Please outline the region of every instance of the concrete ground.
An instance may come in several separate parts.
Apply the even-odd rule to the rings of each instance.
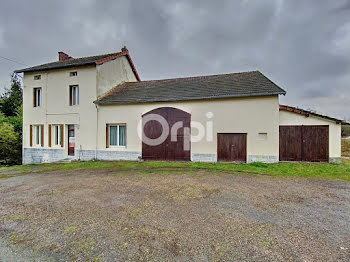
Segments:
[[[350,261],[350,183],[341,181],[284,177],[273,177],[256,175],[215,174],[204,171],[159,172],[155,170],[141,171],[120,171],[113,169],[93,170],[58,171],[20,176],[0,180],[0,261]]]

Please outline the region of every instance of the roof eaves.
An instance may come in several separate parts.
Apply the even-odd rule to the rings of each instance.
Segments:
[[[299,108],[286,105],[280,105],[280,110],[286,111],[303,115],[309,117],[307,116],[311,115],[322,118],[332,121],[336,122],[338,124],[346,125],[350,125],[350,123],[343,120],[320,114],[307,110],[301,109]]]
[[[70,64],[57,66],[51,65],[53,66],[48,66],[44,68],[37,68],[33,67],[17,70],[14,71],[14,73],[18,73],[33,72],[38,72],[50,70],[65,68],[77,67],[90,65],[94,65],[95,63],[96,62],[92,62],[88,61],[90,62],[83,62],[79,64]]]

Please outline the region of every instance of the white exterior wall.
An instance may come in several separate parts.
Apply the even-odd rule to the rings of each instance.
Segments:
[[[40,124],[44,124],[44,148],[48,148],[48,124],[75,124],[76,149],[82,147],[89,149],[96,149],[95,139],[90,138],[96,136],[96,106],[92,103],[96,98],[96,70],[94,66],[88,67],[82,67],[34,73],[25,73],[23,79],[24,86],[23,91],[23,126],[24,130],[23,141],[23,148],[30,148],[30,133],[29,131],[30,125]],[[79,85],[79,106],[69,106],[69,85]],[[33,87],[42,87],[42,105],[39,107],[33,107]],[[67,129],[64,139],[64,149],[67,154]],[[68,76],[71,71],[77,71],[79,75],[72,77]],[[41,80],[34,80],[34,75],[41,75]],[[94,121],[86,121],[86,119],[93,119]],[[60,149],[62,147],[55,147]]]
[[[116,59],[104,63],[96,67],[97,71],[97,97],[101,96],[112,88],[123,82],[133,82],[137,81],[137,80],[127,59],[125,56]]]
[[[24,73],[23,82],[23,163],[42,162],[50,162],[62,159],[68,157],[68,135],[67,124],[75,124],[75,147],[76,157],[81,157],[80,150],[84,151],[89,151],[89,159],[95,157],[96,146],[97,118],[97,110],[94,102],[97,98],[98,92],[107,91],[108,84],[110,89],[115,85],[124,81],[135,81],[136,79],[130,67],[124,63],[129,63],[125,57],[121,57],[114,60],[110,61],[98,66],[81,66],[74,68],[60,69],[37,72]],[[64,147],[56,146],[52,142],[52,147],[48,147],[48,124],[65,124]],[[34,135],[33,138],[33,146],[30,148],[30,125],[44,125],[44,147],[34,145]],[[69,106],[69,85],[79,85],[79,105],[75,106]],[[41,86],[42,92],[42,103],[40,107],[33,107],[33,88]],[[41,75],[41,80],[34,80],[34,75]],[[77,76],[70,76],[69,72],[77,71]],[[52,129],[52,140],[54,134]]]
[[[341,158],[341,124],[337,124],[333,121],[318,117],[310,115],[309,117],[304,116],[299,114],[281,110],[279,114],[280,125],[329,125],[329,158]]]
[[[180,109],[191,114],[191,120],[199,122],[205,126],[208,120],[206,113],[211,111],[215,116],[211,119],[213,122],[213,141],[209,142],[205,140],[191,144],[191,155],[210,155],[211,161],[216,161],[217,147],[217,133],[225,132],[228,133],[247,133],[247,148],[248,162],[256,161],[273,162],[278,162],[278,156],[279,100],[277,96],[224,99],[201,101],[192,101],[121,105],[101,105],[98,109],[98,150],[111,152],[115,151],[120,152],[128,152],[141,155],[142,147],[142,142],[137,133],[137,127],[142,115],[154,109],[161,107],[172,107]],[[106,124],[111,123],[122,123],[127,125],[127,139],[125,148],[106,148]],[[259,140],[258,133],[267,133],[267,141]],[[197,134],[196,129],[192,127],[191,134]]]

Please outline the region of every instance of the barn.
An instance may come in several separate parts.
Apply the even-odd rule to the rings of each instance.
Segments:
[[[97,147],[102,159],[121,159],[134,160],[138,158],[146,160],[225,162],[256,162],[275,163],[281,161],[301,161],[320,162],[337,161],[341,158],[340,138],[341,120],[319,115],[291,107],[279,105],[279,96],[287,93],[258,71],[240,73],[149,81],[127,82],[119,85],[94,102],[98,108],[98,136]],[[110,132],[116,127],[125,129],[122,140],[126,142],[122,146],[114,142],[118,139],[111,136]],[[151,143],[159,138],[163,138],[157,144]]]

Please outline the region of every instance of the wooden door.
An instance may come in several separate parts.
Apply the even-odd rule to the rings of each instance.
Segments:
[[[302,145],[303,153],[302,151],[303,157],[303,161],[316,162],[329,162],[329,126],[302,126],[302,133],[303,147]]]
[[[178,161],[190,161],[190,147],[186,150],[184,146],[186,142],[190,144],[190,133],[185,131],[190,129],[191,115],[181,110],[174,108],[167,107],[163,107],[151,111],[143,115],[143,119],[146,115],[153,114],[162,116],[166,121],[169,128],[169,134],[165,141],[159,145],[149,145],[143,141],[145,141],[144,136],[146,136],[151,139],[157,138],[161,136],[163,130],[161,125],[158,121],[152,120],[144,124],[143,134],[142,151],[142,158],[146,160],[155,160]],[[182,127],[178,129],[176,135],[176,139],[172,139],[171,134],[172,127],[178,122],[182,122]]]
[[[280,126],[279,129],[280,134],[279,137],[279,160],[282,161],[302,161],[302,126]]]
[[[68,125],[68,155],[73,156],[74,156],[75,152],[75,132],[74,125]]]
[[[234,162],[246,162],[247,154],[246,148],[247,146],[247,134],[235,133],[218,133],[217,138],[217,143],[218,161]]]
[[[329,158],[329,126],[312,125],[310,126],[280,126],[279,143],[280,161],[297,161],[320,162],[328,162]]]

